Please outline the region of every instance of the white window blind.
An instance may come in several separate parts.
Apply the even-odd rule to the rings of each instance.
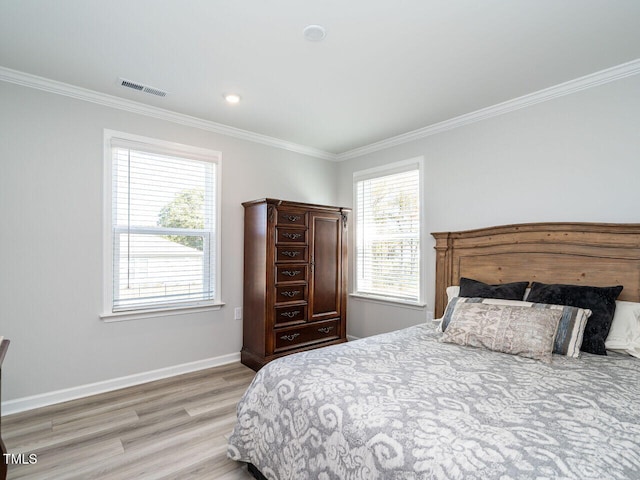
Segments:
[[[356,210],[356,293],[384,297],[412,302],[420,301],[421,278],[420,241],[420,173],[418,164],[414,163],[388,171],[354,177]]]
[[[111,203],[112,267],[112,311],[116,312],[198,305],[216,300],[217,205],[217,162],[205,155],[117,138],[111,138],[111,170],[112,186]]]

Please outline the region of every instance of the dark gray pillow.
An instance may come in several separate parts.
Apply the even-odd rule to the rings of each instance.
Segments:
[[[606,355],[605,341],[611,327],[616,306],[615,301],[623,289],[623,286],[600,287],[575,285],[547,284],[533,282],[527,301],[531,302],[573,306],[591,310],[592,314],[588,319],[584,334],[581,350],[585,352],[601,355]]]
[[[472,279],[460,277],[460,287],[459,296],[464,297],[491,298],[510,300],[523,300],[524,294],[530,282],[518,282],[503,284],[491,285]]]

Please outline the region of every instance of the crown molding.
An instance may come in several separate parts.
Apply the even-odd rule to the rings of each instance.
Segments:
[[[68,84],[10,69],[0,66],[0,81],[3,81],[83,100],[101,105],[180,124],[240,139],[331,161],[342,161],[358,157],[437,134],[446,131],[525,108],[530,106],[635,75],[640,74],[640,58],[632,61],[587,75],[570,81],[447,120],[361,147],[337,154],[214,122],[205,120],[86,89]]]
[[[581,77],[529,94],[447,120],[377,142],[338,154],[336,160],[342,161],[354,158],[413,141],[473,123],[528,107],[533,105],[595,87],[621,79],[640,74],[640,58],[632,61]]]
[[[280,139],[210,121],[133,101],[83,88],[0,66],[0,81],[11,83],[73,98],[125,111],[204,130],[251,142],[257,143],[322,159],[336,161],[336,155],[319,149],[297,144]]]

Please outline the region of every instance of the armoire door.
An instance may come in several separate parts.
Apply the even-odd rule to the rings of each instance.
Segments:
[[[312,212],[310,216],[309,234],[310,238],[309,244],[310,250],[310,266],[311,270],[309,290],[309,321],[317,321],[339,317],[341,313],[342,281],[342,221],[340,213],[330,213]]]

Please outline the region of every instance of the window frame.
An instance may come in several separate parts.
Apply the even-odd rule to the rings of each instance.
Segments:
[[[351,283],[351,297],[368,300],[380,303],[387,303],[423,309],[426,305],[426,267],[425,242],[426,236],[424,190],[424,156],[419,156],[405,160],[353,172],[353,181],[352,185],[354,218],[352,223],[354,227],[352,268],[354,273]],[[418,170],[418,195],[419,217],[419,253],[420,259],[418,263],[419,273],[418,299],[416,301],[358,291],[358,221],[361,214],[358,209],[358,192],[357,185],[360,181],[387,176],[412,170]]]
[[[224,305],[222,301],[221,282],[221,190],[222,153],[218,151],[112,130],[104,129],[103,226],[103,300],[102,313],[98,316],[103,320],[108,322],[174,315],[219,309]],[[216,165],[214,192],[215,223],[213,227],[216,246],[212,253],[214,269],[214,285],[215,299],[206,301],[200,300],[189,303],[113,311],[114,255],[119,255],[114,250],[113,231],[114,233],[112,196],[113,174],[112,141],[113,139],[144,145],[145,150],[172,156],[210,162]]]

